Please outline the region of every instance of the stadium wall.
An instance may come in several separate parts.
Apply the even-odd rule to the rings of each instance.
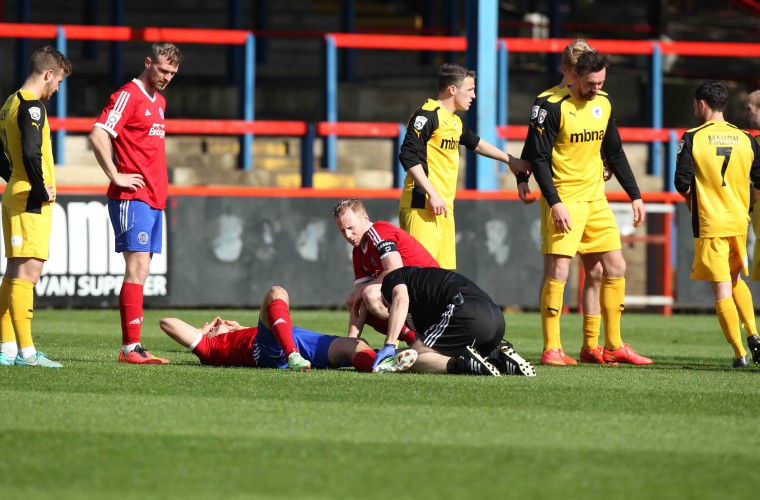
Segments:
[[[197,188],[174,189],[166,210],[164,252],[154,257],[145,291],[147,307],[256,307],[270,285],[279,284],[290,290],[293,307],[340,307],[352,285],[351,249],[336,230],[331,209],[339,198],[353,194],[344,190],[262,190],[259,196],[250,196],[250,188],[199,188],[205,195],[192,194]],[[535,309],[542,267],[538,205],[525,205],[502,192],[474,194],[457,202],[457,245],[459,272],[473,279],[502,306]],[[55,206],[50,258],[35,290],[37,307],[116,307],[124,269],[123,257],[113,252],[113,233],[108,218],[106,201],[97,187],[90,189],[93,194],[61,194]],[[709,284],[689,281],[693,248],[688,210],[679,202],[677,215],[676,308],[712,308],[714,302]],[[372,220],[398,221],[398,193],[394,190],[366,190],[355,194],[364,200]],[[628,263],[628,294],[637,294],[645,285],[648,265],[642,251],[623,246]],[[578,278],[572,277],[564,303],[574,305]],[[755,296],[760,296],[760,285],[749,283]]]

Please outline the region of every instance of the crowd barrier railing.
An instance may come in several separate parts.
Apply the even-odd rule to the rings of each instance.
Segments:
[[[252,31],[242,30],[107,26],[0,23],[0,38],[27,38],[55,40],[57,48],[66,54],[67,40],[134,41],[150,41],[166,40],[183,43],[241,45],[245,46],[242,121],[255,123],[255,37]],[[672,176],[673,158],[678,135],[672,130],[663,127],[662,79],[663,75],[662,56],[667,55],[714,57],[743,57],[760,52],[760,43],[720,42],[680,42],[598,39],[589,42],[599,50],[613,54],[651,56],[650,68],[652,87],[650,106],[652,121],[651,128],[638,130],[654,130],[653,135],[639,134],[635,140],[650,143],[650,174],[663,176],[661,145],[668,144],[667,165]],[[338,92],[337,49],[343,48],[382,50],[464,51],[468,43],[465,37],[340,33],[327,33],[323,35],[325,43],[325,66],[324,70],[325,110],[324,120],[317,128],[328,133],[321,133],[307,125],[304,134],[307,139],[318,134],[324,137],[324,164],[330,171],[337,168],[337,136],[351,134],[340,125],[325,125],[339,123],[337,111]],[[508,125],[507,102],[509,80],[508,53],[559,53],[571,39],[500,38],[498,42],[499,80],[497,101],[498,119],[501,128]],[[241,162],[244,169],[249,170],[253,167],[252,145],[255,132],[253,128],[242,133]],[[59,119],[67,119],[66,80],[61,84],[56,104],[56,114]],[[65,163],[64,146],[66,127],[59,127],[56,132],[56,157],[59,163]],[[384,129],[382,134],[368,133],[369,137],[386,137],[394,139],[397,148],[404,136],[401,129],[396,133]],[[398,165],[394,165],[394,186],[400,173]],[[668,172],[664,172],[664,185],[669,186]],[[313,161],[313,157],[304,159],[308,163]]]
[[[650,57],[651,95],[649,105],[652,129],[663,129],[663,55],[717,57],[747,57],[760,51],[760,43],[651,41],[589,39],[589,43],[599,50],[610,54],[631,55],[644,55]],[[337,62],[337,50],[341,48],[396,50],[465,51],[468,43],[465,37],[431,37],[404,35],[375,35],[340,33],[327,33],[324,38],[325,44],[325,121],[330,122],[338,121],[337,105],[338,99]],[[507,102],[509,79],[508,54],[512,52],[519,53],[560,53],[572,39],[500,38],[498,42],[497,56],[498,72],[497,99],[497,124],[508,125]],[[650,141],[650,174],[662,176],[662,141],[670,141],[667,137],[661,140]],[[331,170],[337,166],[334,137],[329,135],[326,139],[326,166]]]
[[[325,140],[329,137],[390,139],[393,143],[391,167],[393,174],[393,188],[399,188],[403,185],[404,171],[397,158],[406,132],[406,127],[403,123],[389,122],[318,122],[314,124],[301,121],[245,120],[173,119],[166,119],[167,134],[226,135],[245,135],[298,137],[302,140],[301,163],[302,187],[312,187],[315,164],[314,155],[314,142],[318,138]],[[673,191],[673,182],[678,142],[686,129],[658,129],[631,127],[619,127],[622,142],[635,143],[651,143],[656,141],[665,142],[668,146],[667,166],[663,180],[663,192]],[[90,132],[95,121],[95,117],[49,117],[51,130],[81,133]],[[497,135],[500,139],[519,141],[524,140],[527,133],[527,126],[521,125],[497,126]]]
[[[244,121],[253,121],[255,110],[255,38],[252,32],[241,30],[143,27],[139,28],[109,26],[65,25],[10,23],[0,23],[0,38],[54,39],[56,48],[66,56],[68,40],[113,41],[143,41],[147,42],[170,41],[177,43],[238,45],[244,46],[243,88],[241,93],[243,102],[242,117]],[[242,169],[251,170],[253,161],[252,152],[253,133],[243,133],[241,137]],[[60,84],[56,104],[56,117],[63,119],[67,117],[67,80]],[[59,163],[65,163],[65,144],[66,128],[61,128],[56,132],[55,157]]]

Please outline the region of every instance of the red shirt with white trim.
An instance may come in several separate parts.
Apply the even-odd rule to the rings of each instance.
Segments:
[[[193,352],[198,357],[202,364],[210,366],[245,367],[256,367],[254,356],[254,345],[258,330],[257,326],[217,335],[212,338],[204,336],[199,344],[194,348]]]
[[[121,188],[111,183],[106,194],[109,198],[117,200],[139,199],[155,209],[164,210],[168,193],[168,178],[165,147],[165,133],[164,116],[166,105],[165,98],[157,92],[151,96],[147,93],[138,79],[134,79],[111,95],[107,104],[96,121],[95,126],[102,128],[111,136],[116,165],[120,173],[141,174],[145,183],[145,187],[133,191],[127,188]]]
[[[399,252],[404,266],[434,267],[439,268],[439,264],[425,248],[412,236],[397,226],[384,221],[377,221],[370,226],[361,244],[353,249],[352,257],[355,275],[354,284],[370,281],[383,272],[382,259],[392,252]]]

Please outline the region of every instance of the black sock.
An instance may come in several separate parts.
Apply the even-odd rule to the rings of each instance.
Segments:
[[[464,359],[461,357],[451,357],[447,363],[446,371],[450,374],[462,374],[464,371]]]

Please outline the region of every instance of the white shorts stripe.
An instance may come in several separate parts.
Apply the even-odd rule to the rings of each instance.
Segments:
[[[423,344],[433,349],[435,343],[445,331],[449,324],[455,308],[455,304],[449,304],[446,310],[443,314],[439,322],[430,326],[424,333],[424,337]]]

